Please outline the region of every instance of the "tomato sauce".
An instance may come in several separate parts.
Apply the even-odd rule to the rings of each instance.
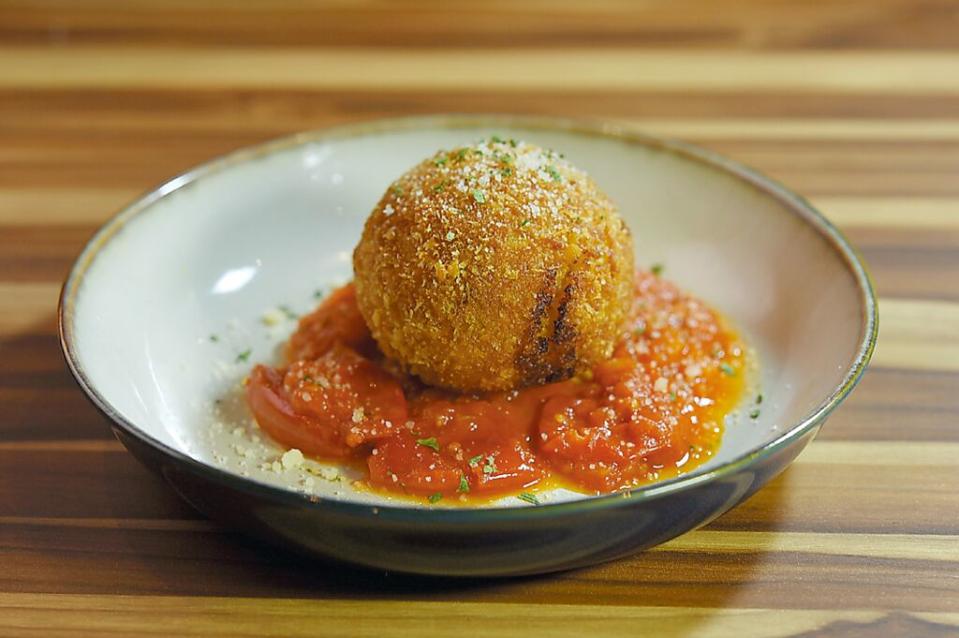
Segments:
[[[278,369],[257,365],[247,383],[247,400],[259,425],[278,442],[318,458],[363,464],[368,472],[366,487],[391,494],[469,502],[557,486],[591,494],[617,491],[687,472],[708,459],[720,446],[724,416],[739,402],[744,388],[745,358],[743,343],[708,306],[653,273],[637,273],[634,300],[622,337],[611,358],[593,368],[590,374],[560,382],[506,392],[464,395],[425,386],[381,356],[356,306],[352,284],[334,291],[314,312],[302,318],[286,349],[287,365]]]

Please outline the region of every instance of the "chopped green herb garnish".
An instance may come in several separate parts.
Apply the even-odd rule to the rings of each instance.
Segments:
[[[502,175],[507,177],[511,175],[513,171],[511,167],[507,166],[508,167],[505,167],[500,171]]]
[[[434,504],[440,501],[443,497],[444,496],[440,493],[434,493],[428,497],[428,501],[432,504]]]
[[[209,337],[209,341],[215,343],[219,341],[219,337],[215,334],[211,334]]]
[[[323,298],[324,294],[324,291],[320,289],[316,289],[313,293],[313,298],[318,300],[319,299]]]
[[[456,155],[456,159],[459,161],[463,160],[466,156],[468,152],[468,148],[462,148],[457,151]]]
[[[459,484],[457,491],[461,493],[468,493],[470,490],[469,484],[465,476],[461,474]]]
[[[562,176],[554,166],[548,166],[545,168],[546,172],[552,177],[553,181],[560,182],[562,181]]]
[[[478,189],[474,189],[472,192],[473,199],[479,203],[486,203],[486,196],[483,190]]]
[[[760,410],[758,409],[752,409],[754,410],[750,411],[749,416],[750,418],[755,420],[756,419],[760,416]]]
[[[675,402],[677,400],[677,396],[675,392],[671,392],[670,394],[670,398],[672,402]]]
[[[664,266],[660,263],[656,263],[651,266],[650,270],[653,275],[658,277],[664,270]]]
[[[723,363],[719,366],[721,371],[728,376],[735,376],[735,370],[732,366],[727,363]]]
[[[246,362],[249,358],[252,353],[252,349],[248,349],[236,355],[236,362]]]
[[[483,466],[482,470],[484,474],[492,474],[498,471],[496,466],[494,457],[490,456],[486,456],[486,464]]]
[[[446,156],[442,156],[433,159],[433,162],[435,166],[441,166],[447,163],[448,159]]]
[[[646,326],[644,323],[644,325],[634,328],[633,332],[634,336],[639,336],[643,335],[646,331]]]
[[[762,404],[763,400],[763,396],[760,392],[760,394],[758,394],[755,400],[755,403],[758,405]]]
[[[423,446],[428,447],[438,452],[439,450],[439,445],[435,437],[428,437],[430,438],[417,439],[417,443]]]
[[[288,319],[292,320],[297,319],[299,315],[292,310],[289,306],[283,305],[278,306],[278,308],[286,317]]]
[[[539,505],[540,501],[536,495],[531,493],[523,492],[518,495],[517,498],[528,503],[535,505]]]
[[[403,193],[403,190],[401,186],[397,185],[393,185],[391,188],[391,192],[395,195],[394,196],[400,197]]]
[[[508,141],[509,145],[513,148],[516,148],[518,144],[516,140],[512,138],[511,137]]]
[[[469,458],[468,463],[471,467],[476,467],[482,459],[482,454]]]
[[[503,143],[504,141],[503,139],[495,135],[494,135],[490,138],[493,143]]]
[[[531,221],[530,219],[525,219],[520,223],[519,227],[522,228],[528,225]]]
[[[434,192],[442,192],[445,188],[449,181],[448,179],[444,179],[444,180],[434,186],[433,189]]]

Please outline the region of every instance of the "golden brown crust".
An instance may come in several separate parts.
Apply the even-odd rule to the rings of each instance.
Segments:
[[[609,355],[628,305],[633,269],[632,242],[628,230],[611,203],[587,175],[553,153],[528,144],[494,138],[469,147],[442,152],[414,167],[391,186],[369,217],[353,257],[359,308],[382,350],[428,383],[463,390],[497,390],[557,380],[584,370]]]

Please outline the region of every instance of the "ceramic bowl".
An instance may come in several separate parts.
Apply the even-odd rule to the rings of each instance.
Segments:
[[[140,461],[161,474],[188,503],[215,519],[294,549],[378,568],[445,575],[508,575],[546,572],[610,560],[663,542],[706,523],[748,497],[788,465],[856,384],[873,350],[877,326],[875,299],[863,265],[842,235],[804,200],[750,169],[691,145],[639,135],[616,125],[516,117],[444,116],[375,122],[297,135],[218,158],[175,178],[124,209],[95,235],[78,259],[61,293],[60,336],[69,367],[92,402],[110,419],[116,435]],[[710,302],[737,326],[757,353],[759,371],[754,380],[764,399],[759,419],[731,418],[719,454],[692,473],[621,495],[590,497],[560,491],[546,495],[541,506],[529,506],[514,497],[480,508],[422,507],[353,490],[350,472],[311,462],[287,469],[277,448],[254,426],[237,389],[253,362],[275,360],[277,347],[296,324],[292,317],[313,307],[324,291],[351,278],[351,253],[369,211],[393,179],[431,153],[495,134],[524,139],[562,152],[591,175],[619,206],[635,235],[637,264],[663,263],[665,276]]]

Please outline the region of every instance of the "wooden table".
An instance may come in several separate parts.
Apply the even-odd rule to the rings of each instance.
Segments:
[[[568,636],[656,632],[701,636],[944,636],[959,633],[959,3],[944,0],[811,3],[566,1],[439,3],[184,0],[31,2],[0,1],[0,635],[80,634],[395,635]],[[858,389],[794,466],[750,500],[706,528],[628,560],[548,577],[500,581],[440,581],[396,575],[334,572],[276,553],[197,516],[123,450],[74,384],[61,359],[54,326],[58,286],[93,229],[139,192],[211,156],[294,131],[383,116],[444,111],[491,111],[596,116],[628,120],[646,131],[689,139],[757,167],[807,195],[850,235],[872,268],[881,299],[881,339],[871,368]]]

